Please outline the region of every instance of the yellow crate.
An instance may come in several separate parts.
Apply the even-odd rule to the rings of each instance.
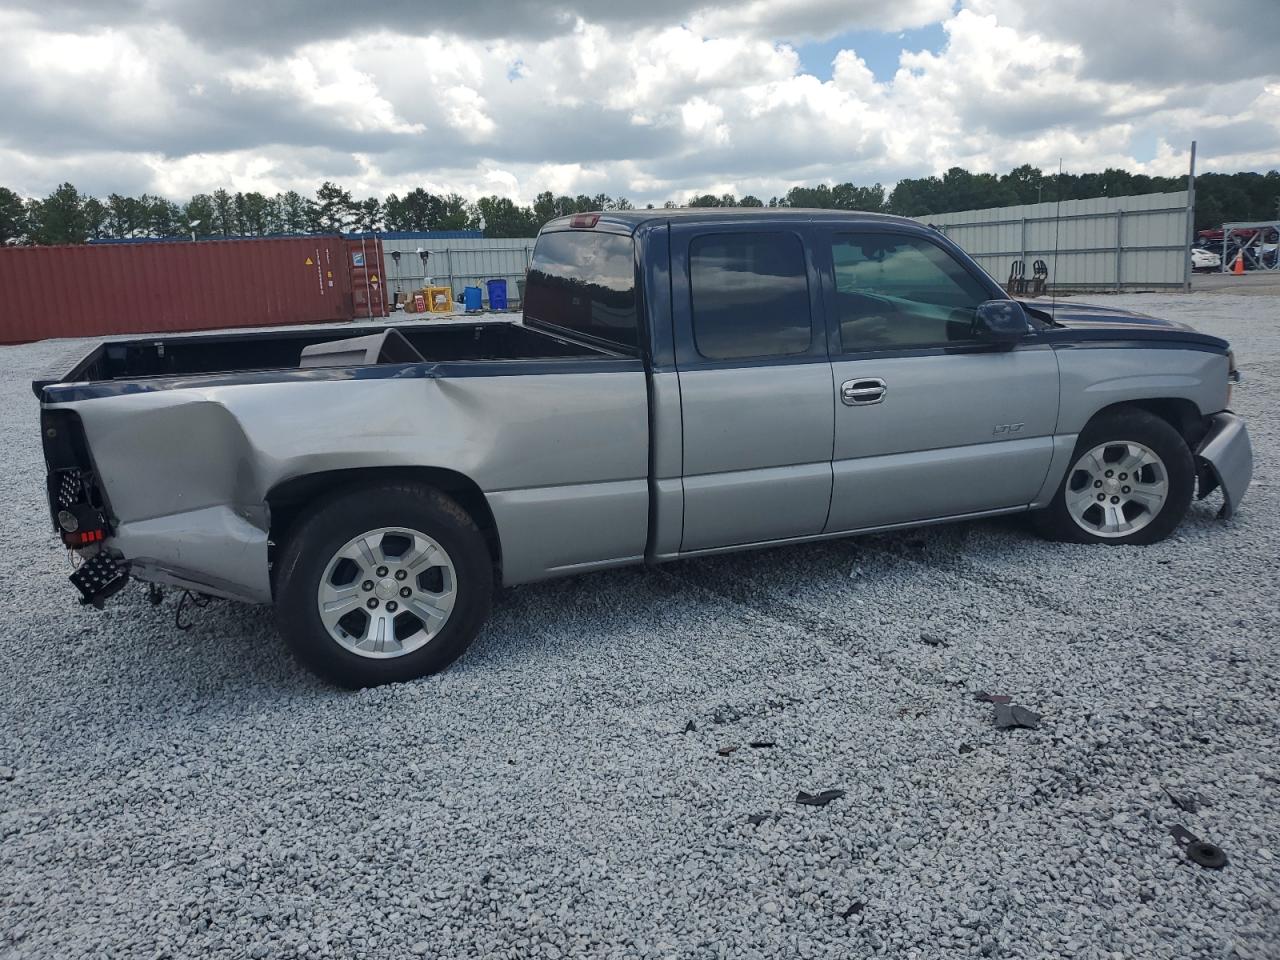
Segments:
[[[429,286],[424,288],[429,311],[435,313],[451,313],[454,309],[451,286],[443,286]]]

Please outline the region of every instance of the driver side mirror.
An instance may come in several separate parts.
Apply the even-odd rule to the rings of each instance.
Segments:
[[[1009,350],[1031,330],[1031,326],[1021,305],[1013,300],[990,300],[979,305],[975,311],[973,329],[976,339]]]

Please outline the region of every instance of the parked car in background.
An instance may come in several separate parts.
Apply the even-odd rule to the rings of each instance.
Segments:
[[[1222,263],[1220,254],[1202,247],[1192,246],[1191,253],[1192,270],[1206,272],[1220,270]]]
[[[441,669],[462,653],[485,621],[494,587],[600,569],[1026,511],[1050,538],[1092,544],[1150,544],[1171,534],[1195,497],[1222,488],[1224,518],[1238,508],[1252,475],[1245,423],[1229,409],[1236,366],[1226,341],[1151,317],[1070,303],[1031,306],[1015,301],[945,236],[907,219],[845,212],[741,208],[585,213],[552,221],[540,232],[526,284],[523,323],[411,324],[139,339],[101,344],[71,370],[37,382],[54,529],[84,561],[72,578],[86,603],[100,604],[130,578],[276,607],[280,632],[303,662],[338,684],[358,686],[403,680]]]

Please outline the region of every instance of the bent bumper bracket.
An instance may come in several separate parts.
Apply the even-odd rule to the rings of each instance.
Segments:
[[[81,595],[81,605],[91,605],[98,609],[102,609],[106,600],[125,586],[129,578],[128,564],[119,564],[107,551],[100,551],[84,562],[69,578]]]
[[[1224,501],[1218,515],[1220,519],[1230,519],[1238,508],[1251,481],[1252,473],[1252,449],[1244,420],[1233,413],[1226,411],[1208,417],[1209,430],[1195,452],[1199,478],[1198,498],[1203,499],[1216,488],[1221,487]]]

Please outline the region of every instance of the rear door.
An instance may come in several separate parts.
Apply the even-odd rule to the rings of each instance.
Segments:
[[[682,552],[819,534],[824,528],[830,501],[834,408],[832,374],[827,352],[818,278],[806,241],[810,235],[805,224],[795,229],[749,223],[675,224],[671,228],[672,310],[683,425],[684,505]]]
[[[1008,351],[975,340],[972,328],[975,306],[998,293],[943,245],[925,236],[883,228],[839,229],[826,230],[826,293],[836,394],[832,505],[826,532],[836,532],[1011,508],[1027,504],[1038,492],[1049,468],[1058,407],[1059,377],[1054,351],[1032,339]]]

